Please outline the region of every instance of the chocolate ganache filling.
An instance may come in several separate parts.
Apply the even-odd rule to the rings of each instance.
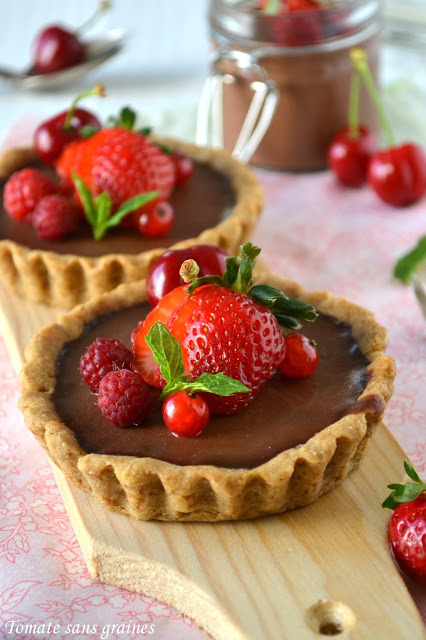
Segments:
[[[32,249],[51,251],[62,254],[71,254],[89,257],[96,257],[112,253],[135,254],[156,248],[170,246],[181,240],[196,237],[204,230],[215,226],[227,216],[236,202],[235,193],[228,178],[205,163],[194,162],[194,172],[190,179],[173,190],[169,200],[174,209],[175,217],[172,229],[165,237],[153,238],[141,236],[136,230],[122,227],[112,229],[101,241],[95,242],[90,228],[88,224],[81,224],[77,232],[60,242],[50,242],[40,239],[31,225],[11,219],[4,210],[3,199],[4,181],[1,185],[0,202],[0,240],[8,239]],[[49,172],[43,167],[43,172]]]
[[[366,368],[369,363],[352,337],[350,325],[321,314],[313,324],[305,323],[303,333],[317,342],[319,365],[312,375],[304,379],[288,379],[278,374],[263,387],[256,399],[239,413],[228,416],[211,416],[208,424],[198,437],[188,438],[174,436],[162,422],[160,406],[154,406],[147,420],[140,426],[119,428],[109,423],[103,416],[97,405],[97,397],[82,380],[79,371],[79,359],[87,347],[98,337],[115,338],[130,346],[130,333],[151,309],[145,304],[101,316],[88,325],[79,338],[66,344],[57,359],[57,382],[53,399],[58,414],[75,436],[81,447],[88,453],[151,457],[179,465],[212,465],[229,468],[252,468],[266,462],[285,450],[306,442],[315,434],[341,418],[348,411],[358,412],[365,405],[356,401],[365,387],[368,376]]]

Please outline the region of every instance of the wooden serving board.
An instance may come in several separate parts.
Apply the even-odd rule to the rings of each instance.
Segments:
[[[390,512],[379,507],[387,492],[386,485],[401,478],[405,453],[383,425],[373,436],[362,464],[339,487],[308,507],[257,520],[232,523],[181,523],[141,522],[106,510],[85,493],[71,486],[58,469],[54,468],[55,477],[91,575],[109,584],[140,592],[166,602],[192,618],[216,640],[312,640],[331,635],[342,639],[363,640],[421,640],[426,636],[421,618],[393,561],[387,543],[386,527]],[[51,323],[60,312],[24,302],[0,288],[0,306],[2,327],[14,366],[18,372],[22,364],[24,348],[33,332],[44,324]]]

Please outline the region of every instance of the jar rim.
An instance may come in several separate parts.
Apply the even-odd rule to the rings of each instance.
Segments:
[[[323,48],[324,44],[342,41],[371,29],[372,25],[378,25],[381,5],[381,0],[337,0],[328,6],[323,6],[313,10],[294,11],[271,15],[257,8],[253,2],[237,3],[237,0],[210,0],[209,18],[211,27],[221,40],[238,43],[242,46],[255,47],[272,46],[288,50],[311,48]],[[306,34],[302,31],[306,25]]]

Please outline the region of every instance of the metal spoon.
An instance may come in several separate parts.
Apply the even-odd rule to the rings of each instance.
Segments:
[[[103,35],[85,42],[86,54],[86,58],[84,62],[54,73],[37,74],[30,71],[19,73],[0,68],[0,76],[8,81],[18,89],[29,90],[37,90],[54,89],[70,83],[104,62],[116,54],[122,49],[127,35],[125,31],[121,29],[116,29],[107,32]]]

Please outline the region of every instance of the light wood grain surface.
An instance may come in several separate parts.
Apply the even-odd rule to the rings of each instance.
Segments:
[[[420,616],[394,564],[387,544],[386,527],[390,512],[381,509],[380,504],[387,492],[386,485],[401,478],[404,453],[384,425],[374,435],[359,469],[353,472],[342,485],[310,506],[278,516],[233,523],[184,523],[140,522],[106,510],[86,494],[70,486],[58,469],[53,468],[56,480],[91,574],[109,584],[140,592],[171,604],[195,621],[217,640],[312,640],[332,635],[342,640],[421,640],[426,636]],[[44,324],[52,322],[61,311],[33,305],[20,300],[0,287],[0,300],[2,329],[16,371],[22,365],[24,348],[33,332]]]

